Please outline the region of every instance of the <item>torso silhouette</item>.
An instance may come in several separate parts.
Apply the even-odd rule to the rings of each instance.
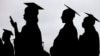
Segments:
[[[3,49],[3,56],[14,56],[14,50],[13,46],[10,41],[10,38],[12,34],[10,31],[6,30],[4,30],[3,37],[2,38],[4,42]]]
[[[77,40],[78,42],[77,37],[77,32],[73,25],[69,26],[71,25],[65,25],[63,29],[62,28],[57,38],[55,39],[53,47],[54,48],[54,52],[57,54],[53,54],[57,56],[58,55],[66,55],[64,56],[69,55],[71,56],[76,54],[74,53],[78,51],[76,51],[77,47]],[[52,50],[51,49],[51,51],[52,51]]]
[[[99,52],[99,37],[97,33],[94,28],[90,28],[92,29],[88,29],[88,31],[87,31],[80,37],[80,41],[81,49],[80,48],[81,52],[81,55],[86,56],[92,56],[90,55],[94,56],[98,56]]]
[[[63,13],[62,18],[62,20],[65,24],[65,26],[61,29],[59,34],[55,40],[54,41],[53,47],[51,48],[50,53],[51,51],[51,56],[77,56],[77,51],[76,50],[78,46],[77,47],[78,44],[77,31],[73,23],[73,19],[75,15],[75,12],[69,10],[67,11],[66,9]]]
[[[21,32],[19,34],[19,31],[16,35],[15,42],[14,41],[15,45],[15,55],[18,56],[26,56],[24,55],[29,56],[33,56],[34,55],[39,56],[43,56],[46,54],[43,55],[44,51],[43,53],[42,43],[42,39],[41,32],[40,31],[37,22],[38,24],[38,16],[37,18],[38,14],[38,10],[40,10],[36,7],[35,7],[30,6],[26,8],[25,11],[24,18],[26,21],[26,25],[23,27]],[[47,55],[46,56],[48,55],[49,56],[49,54],[45,52]],[[32,4],[31,4],[31,5],[35,6]]]
[[[95,21],[95,19],[92,19],[94,18],[89,16],[85,18],[83,23],[82,26],[84,27],[85,31],[83,35],[79,37],[81,38],[79,40],[80,42],[80,56],[99,56],[99,38],[98,34],[95,29],[94,27]]]
[[[19,42],[19,41],[16,40],[17,42],[15,44],[16,45],[16,48],[17,48],[17,45],[19,45],[20,44],[20,46],[19,47],[21,48],[21,51],[22,51],[21,54],[18,55],[21,55],[22,54],[22,55],[29,55],[30,56],[30,55],[35,55],[36,54],[38,55],[38,53],[37,52],[39,52],[40,49],[39,48],[42,48],[41,44],[42,44],[41,33],[38,27],[37,22],[34,23],[34,20],[33,19],[39,19],[37,17],[33,17],[32,18],[30,17],[30,18],[26,18],[29,19],[30,21],[26,22],[26,25],[22,29],[21,33],[19,33],[19,36],[20,38],[18,40],[20,40],[20,43],[17,43],[17,42]],[[26,13],[27,15],[29,14],[29,11],[28,14]],[[32,14],[32,16],[35,14]],[[19,49],[18,52],[19,52]],[[32,21],[33,21],[33,22]],[[16,37],[17,38],[17,37]],[[40,46],[41,46],[41,47]],[[17,49],[16,50],[17,50]]]

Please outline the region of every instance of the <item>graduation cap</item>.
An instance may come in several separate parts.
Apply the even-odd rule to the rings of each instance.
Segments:
[[[79,13],[78,13],[74,10],[68,6],[64,4],[68,9],[66,9],[75,13],[80,16]]]
[[[10,34],[8,35],[12,35],[14,34],[10,31],[5,29],[3,29],[5,33]]]
[[[36,4],[32,2],[30,3],[23,3],[29,7],[32,7],[36,9],[41,9],[42,11],[43,8]]]
[[[88,17],[91,17],[90,20],[94,20],[100,22],[98,19],[97,19],[91,14],[85,12],[86,15],[87,13]]]

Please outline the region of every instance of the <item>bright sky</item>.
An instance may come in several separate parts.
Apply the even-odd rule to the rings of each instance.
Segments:
[[[1,37],[2,35],[3,30],[1,29],[5,28],[10,30],[13,31],[13,28],[11,26],[9,20],[10,22],[9,16],[12,16],[14,21],[16,21],[18,24],[19,31],[21,31],[22,26],[25,25],[25,21],[23,19],[24,10],[26,6],[27,5],[25,5],[22,3],[29,2],[34,2],[38,4],[39,5],[45,9],[43,10],[38,11],[40,12],[38,16],[39,20],[38,24],[42,33],[40,34],[42,34],[42,38],[45,43],[44,46],[45,44],[44,49],[48,51],[49,51],[49,49],[52,45],[53,41],[56,37],[59,32],[59,31],[63,26],[64,25],[61,20],[61,18],[60,18],[64,9],[68,9],[63,5],[65,4],[69,6],[79,13],[81,16],[76,15],[74,22],[74,23],[77,28],[79,35],[83,33],[84,31],[81,26],[81,24],[84,18],[84,17],[88,16],[83,12],[87,12],[93,14],[99,21],[100,19],[100,0],[0,0],[0,32],[1,30],[0,35]],[[98,22],[96,22],[95,26],[97,31],[99,32],[100,35],[100,23]]]

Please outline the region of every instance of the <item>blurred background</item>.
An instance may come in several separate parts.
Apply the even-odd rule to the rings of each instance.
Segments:
[[[42,39],[44,43],[44,49],[49,52],[49,50],[52,45],[54,40],[57,36],[59,32],[59,31],[64,25],[61,20],[61,16],[64,9],[68,9],[63,5],[65,4],[72,8],[80,14],[81,16],[76,15],[75,20],[74,18],[74,23],[76,27],[78,32],[78,36],[83,34],[84,30],[82,27],[81,23],[83,22],[84,17],[88,16],[83,12],[87,12],[93,14],[99,21],[100,19],[100,0],[0,0],[0,37],[2,37],[3,30],[2,29],[4,28],[10,30],[14,33],[14,30],[11,25],[10,22],[9,16],[13,16],[12,17],[15,22],[17,22],[19,31],[21,32],[21,30],[23,26],[24,24],[25,26],[25,22],[23,18],[24,12],[24,8],[25,10],[26,5],[24,5],[24,3],[29,2],[34,2],[44,8],[44,10],[40,10],[39,12],[38,19],[39,17],[39,21],[38,24],[41,31],[42,37]],[[96,22],[95,27],[99,34],[100,36],[100,22]],[[12,39],[14,39],[14,36],[12,36]]]

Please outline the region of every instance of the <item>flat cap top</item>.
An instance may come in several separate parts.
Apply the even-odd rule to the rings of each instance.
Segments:
[[[44,9],[35,3],[31,2],[32,3],[23,3],[29,7],[32,7],[36,9]]]
[[[80,16],[81,15],[74,10],[68,6],[64,4],[68,9],[66,9],[75,13]]]
[[[85,14],[87,14],[89,18],[90,16],[90,20],[92,20],[100,22],[98,19],[97,19],[91,14],[85,12]]]

